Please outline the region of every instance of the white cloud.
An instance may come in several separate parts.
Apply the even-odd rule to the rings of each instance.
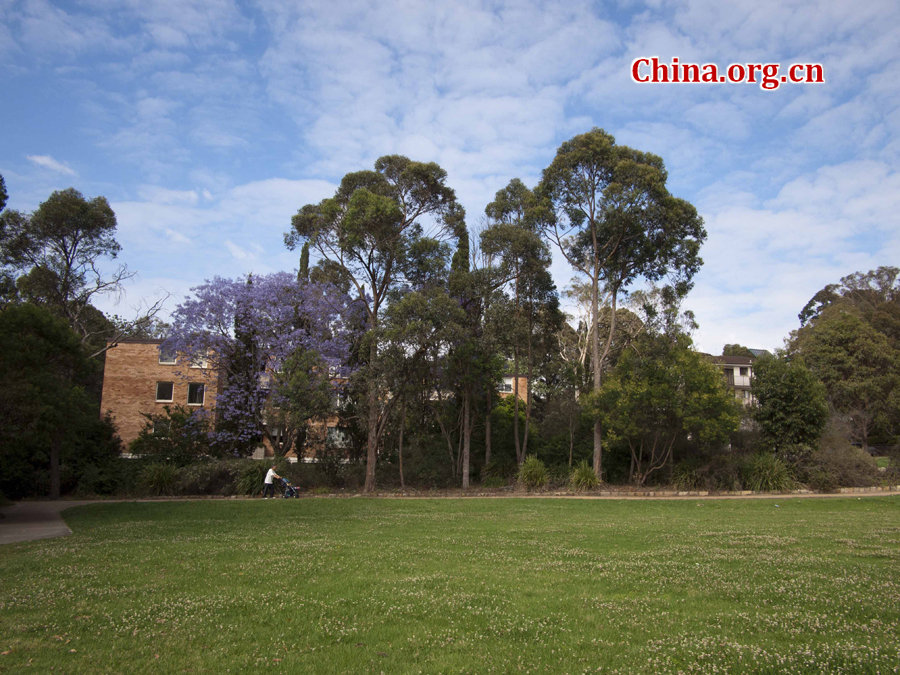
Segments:
[[[77,172],[72,169],[67,165],[54,159],[54,158],[48,155],[29,155],[25,157],[33,163],[43,168],[70,176],[78,176]]]

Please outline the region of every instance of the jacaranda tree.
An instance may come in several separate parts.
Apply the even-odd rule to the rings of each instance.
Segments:
[[[170,335],[160,348],[173,351],[196,362],[204,359],[224,380],[215,402],[216,420],[215,442],[237,455],[248,455],[265,438],[276,451],[287,452],[298,432],[311,418],[325,413],[347,358],[350,339],[348,334],[354,308],[348,297],[331,286],[300,281],[291,273],[233,279],[216,278],[192,289],[193,296],[180,305],[172,315],[173,325]],[[281,445],[273,434],[273,420],[277,420],[282,439]]]

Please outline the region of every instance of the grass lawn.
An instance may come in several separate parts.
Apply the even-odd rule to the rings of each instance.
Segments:
[[[212,673],[268,671],[298,673],[813,673],[900,673],[900,496],[875,498],[699,501],[603,501],[542,499],[378,500],[361,498],[108,504],[76,508],[65,515],[75,534],[68,538],[0,546],[0,673]]]

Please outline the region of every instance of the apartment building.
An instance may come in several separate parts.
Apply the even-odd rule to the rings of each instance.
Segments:
[[[721,368],[726,385],[734,391],[735,398],[745,405],[751,405],[754,401],[751,389],[752,367],[755,359],[739,356],[712,356],[711,361]]]

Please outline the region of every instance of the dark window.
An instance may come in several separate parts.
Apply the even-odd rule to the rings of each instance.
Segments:
[[[159,364],[174,365],[176,362],[176,356],[175,351],[161,346],[159,350]]]
[[[174,386],[173,382],[156,382],[156,401],[163,402],[169,402],[173,401]]]
[[[188,405],[203,405],[204,401],[204,394],[205,392],[204,385],[200,383],[190,383],[188,387]]]
[[[743,376],[748,376],[749,372],[749,368],[747,367],[740,367],[740,375]]]

